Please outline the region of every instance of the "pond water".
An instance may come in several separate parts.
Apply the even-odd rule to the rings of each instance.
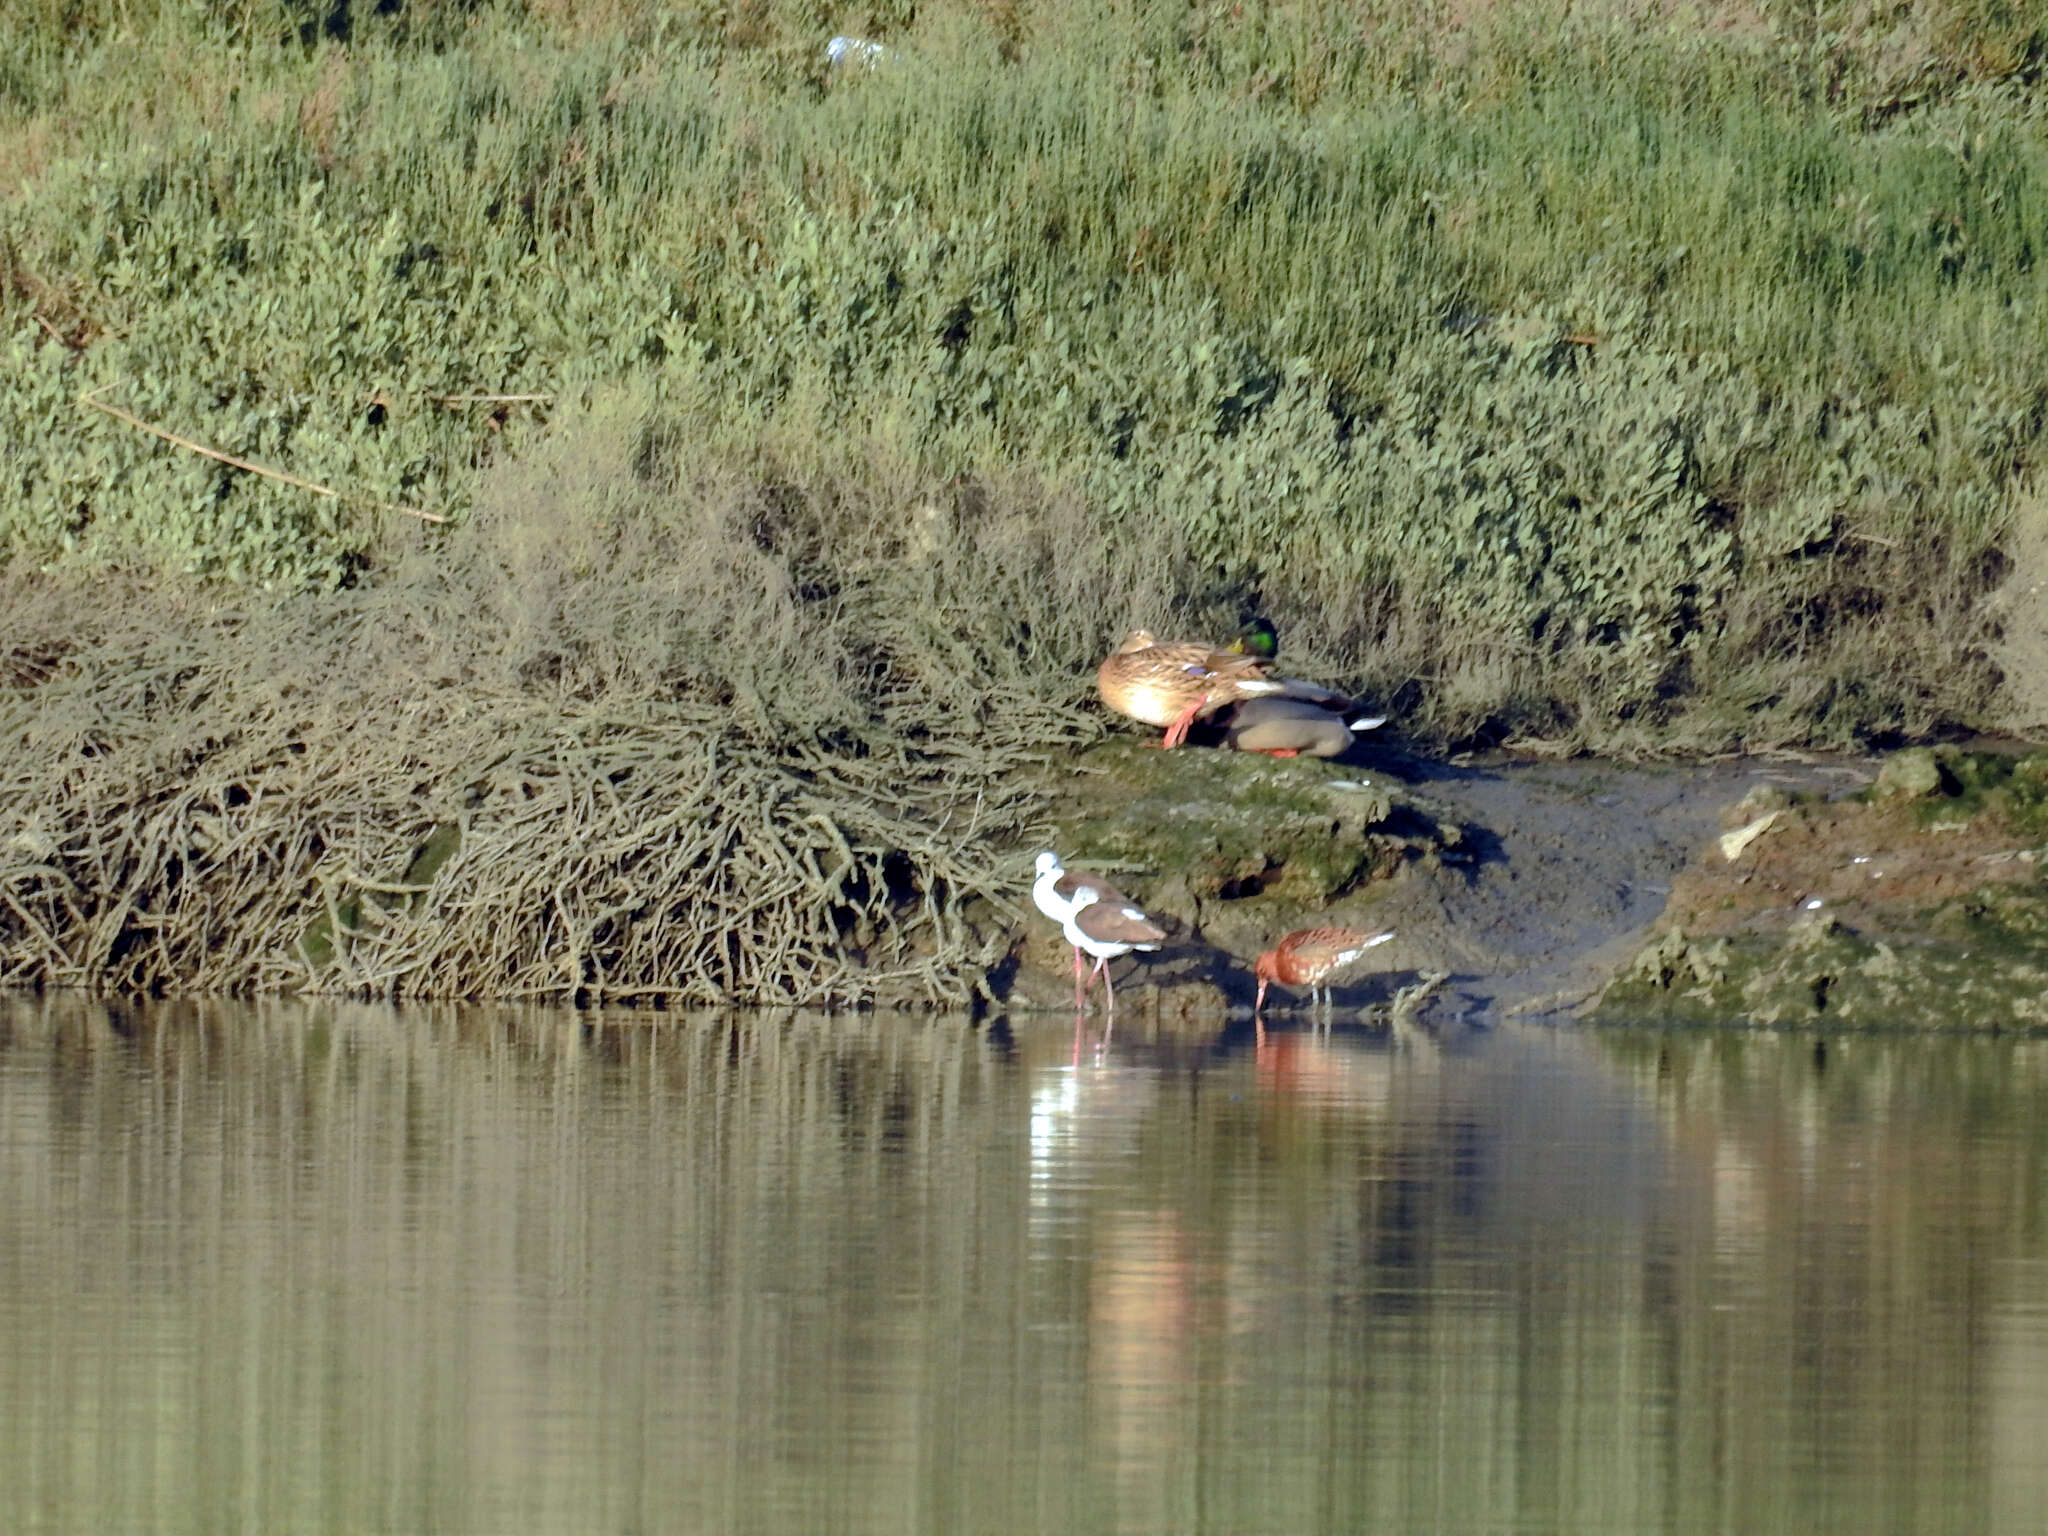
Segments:
[[[2048,1042],[1371,1026],[1171,1039],[1128,1019],[1107,1051],[1056,1020],[972,1028],[957,1019],[428,1009],[326,1004],[108,1005],[61,996],[0,998],[0,1528],[12,1532],[675,1532],[2030,1531],[2048,1514]]]

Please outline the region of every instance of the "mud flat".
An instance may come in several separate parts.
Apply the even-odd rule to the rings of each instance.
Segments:
[[[1679,874],[1655,929],[1629,966],[1604,988],[1590,1014],[1601,1019],[1746,1021],[1754,1024],[1990,1031],[2048,1029],[2048,896],[2041,865],[2048,852],[2048,752],[1918,748],[1885,760],[1867,790],[1853,795],[1790,794],[1762,785],[1723,813],[1722,830]]]
[[[1635,954],[1696,848],[1716,830],[1721,808],[1761,785],[1789,793],[1868,781],[1867,765],[1750,761],[1687,765],[1524,760],[1503,754],[1445,762],[1379,742],[1357,746],[1340,761],[1284,760],[1197,750],[1164,753],[1128,738],[1086,752],[1060,773],[1058,845],[1076,867],[1100,869],[1177,928],[1175,941],[1143,966],[1143,984],[1162,989],[1167,1011],[1205,1013],[1250,1000],[1250,958],[1287,929],[1317,922],[1395,929],[1398,935],[1336,997],[1340,1005],[1369,1006],[1435,976],[1441,1007],[1540,1011],[1584,1000]],[[1048,923],[1032,925],[1008,999],[1015,1005],[1071,1003],[1067,951]]]
[[[1398,936],[1336,994],[1339,1007],[1374,1007],[1433,982],[1432,1007],[1453,1017],[1988,1030],[2048,1026],[2048,900],[2040,875],[2048,834],[2048,753],[1917,749],[1890,757],[1794,757],[1648,765],[1490,758],[1442,762],[1375,745],[1334,764],[1155,749],[1122,740],[1081,756],[1063,793],[1062,850],[1107,873],[1178,930],[1155,960],[1121,963],[1142,1008],[1203,1022],[1249,1002],[1249,959],[1281,932],[1311,922],[1394,928]],[[1006,987],[1010,1006],[1068,1006],[1067,950],[1042,921],[1029,931]]]

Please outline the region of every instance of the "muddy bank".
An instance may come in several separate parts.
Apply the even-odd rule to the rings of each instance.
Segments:
[[[1742,1021],[1764,1025],[1985,1030],[2048,1028],[2048,892],[2041,869],[2048,852],[2048,752],[1919,748],[1882,762],[1868,787],[1854,794],[1791,793],[1762,786],[1723,812],[1721,827],[1679,874],[1652,936],[1598,998],[1590,1016],[1609,1020]]]
[[[1439,762],[1376,742],[1331,765],[1113,747],[1081,760],[1069,791],[1068,845],[1176,925],[1175,943],[1142,965],[1123,961],[1142,1008],[1204,1022],[1249,1004],[1251,957],[1287,929],[1317,922],[1395,929],[1398,936],[1337,991],[1339,1007],[1374,1008],[1428,989],[1440,1016],[1638,1023],[1988,1030],[2048,1028],[2048,753],[1916,749],[1889,757],[1785,758],[1649,765],[1492,759]],[[1066,1006],[1067,951],[1041,923],[1015,976],[1013,1004]]]
[[[1439,1013],[1567,1015],[1598,992],[1596,1017],[2005,1026],[2036,1019],[2046,770],[2042,759],[1906,753],[1892,762],[1886,795],[1861,801],[1884,765],[1855,759],[1663,765],[1434,759],[1376,735],[1332,761],[1155,748],[1058,684],[1072,669],[1019,675],[993,697],[971,656],[946,650],[922,615],[875,599],[850,650],[801,625],[746,629],[785,608],[733,606],[748,543],[736,535],[724,565],[682,565],[669,544],[622,542],[565,578],[553,558],[522,567],[517,523],[416,564],[380,589],[267,606],[140,592],[114,603],[46,584],[12,583],[0,625],[0,984],[143,992],[260,992],[1070,1008],[1069,952],[1025,896],[1038,847],[1114,875],[1174,928],[1162,953],[1117,966],[1134,1004],[1210,1021],[1251,1003],[1251,958],[1287,930],[1316,923],[1397,930],[1337,992],[1338,1007],[1373,1007],[1428,984]],[[1730,860],[1716,840],[1778,814]]]
[[[1437,978],[1435,1007],[1475,1015],[1490,1009],[1563,1010],[1586,999],[1635,955],[1697,848],[1716,830],[1721,809],[1759,786],[1781,793],[1811,793],[1864,782],[1875,769],[1861,762],[1738,761],[1688,765],[1519,760],[1504,754],[1445,763],[1381,738],[1364,740],[1340,761],[1286,760],[1195,750],[1163,753],[1130,739],[1083,754],[1063,783],[1062,852],[1105,872],[1175,926],[1175,940],[1155,958],[1120,965],[1147,1004],[1171,1015],[1211,1016],[1251,1002],[1250,960],[1289,928],[1326,923],[1396,929],[1397,937],[1336,993],[1339,1006],[1372,1006]],[[1069,953],[1047,922],[1036,922],[1021,950],[1005,999],[1016,1006],[1070,1006]]]

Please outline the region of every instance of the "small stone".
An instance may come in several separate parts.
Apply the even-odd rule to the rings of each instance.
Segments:
[[[1872,791],[1873,797],[1880,799],[1896,797],[1921,798],[1939,793],[1942,788],[1942,770],[1934,752],[1924,747],[1904,750],[1890,757],[1880,769]]]
[[[1753,823],[1767,815],[1787,809],[1793,804],[1789,792],[1774,784],[1762,783],[1751,788],[1738,803],[1723,810],[1721,820],[1723,826],[1729,828],[1741,827]]]

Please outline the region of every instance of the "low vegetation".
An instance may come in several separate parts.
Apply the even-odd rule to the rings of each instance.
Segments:
[[[774,511],[751,484],[695,481],[676,498],[591,481],[588,464],[549,447],[481,485],[473,514],[450,536],[387,552],[378,583],[265,601],[143,593],[132,582],[43,580],[12,594],[0,714],[0,984],[72,984],[142,990],[328,990],[390,995],[644,997],[820,1003],[892,999],[961,1004],[1007,947],[1019,845],[1035,831],[1046,799],[1027,782],[1047,758],[1099,734],[1077,697],[1043,701],[1004,664],[998,636],[951,629],[888,581],[842,586],[828,602],[797,591],[762,541]],[[613,507],[615,521],[564,527],[552,514],[572,483]],[[1002,555],[967,542],[953,559],[979,559],[988,591],[1003,586]],[[609,442],[600,423],[585,421],[560,444]],[[1017,622],[1060,602],[1017,595]],[[1093,607],[1082,572],[1066,606]]]
[[[1634,752],[1853,741],[2025,720],[2040,692],[2008,683],[2048,629],[2035,578],[2048,518],[2029,488],[2048,407],[2048,149],[2041,90],[2048,22],[2003,0],[1486,5],[884,4],[838,14],[809,5],[307,0],[30,0],[0,38],[0,538],[11,731],[102,696],[134,701],[111,735],[135,745],[182,730],[303,764],[328,748],[271,704],[273,654],[311,668],[333,744],[350,717],[402,738],[420,696],[388,647],[413,634],[476,742],[423,776],[389,760],[391,817],[347,867],[388,882],[497,768],[487,739],[546,741],[579,711],[646,708],[693,751],[853,803],[905,783],[920,826],[979,803],[983,841],[1044,817],[1006,768],[1099,728],[1075,708],[1101,647],[1132,620],[1226,631],[1254,609],[1276,618],[1300,667],[1389,698],[1413,734]],[[52,728],[0,820],[62,819],[88,737]],[[977,886],[935,841],[903,871],[861,865],[859,900]],[[107,964],[117,945],[36,939],[34,906],[13,916],[17,976]],[[450,990],[514,985],[480,950],[406,971]],[[168,854],[117,854],[105,828],[85,834],[117,897]],[[274,922],[301,925],[307,864],[274,849],[248,869],[291,869]],[[373,892],[312,935],[345,959]],[[834,30],[884,44],[872,67],[827,62]],[[813,890],[799,946],[852,920]],[[360,807],[313,777],[302,808],[347,821]],[[141,818],[176,779],[120,801]],[[273,974],[222,956],[237,985]],[[706,990],[743,975],[704,959]]]

